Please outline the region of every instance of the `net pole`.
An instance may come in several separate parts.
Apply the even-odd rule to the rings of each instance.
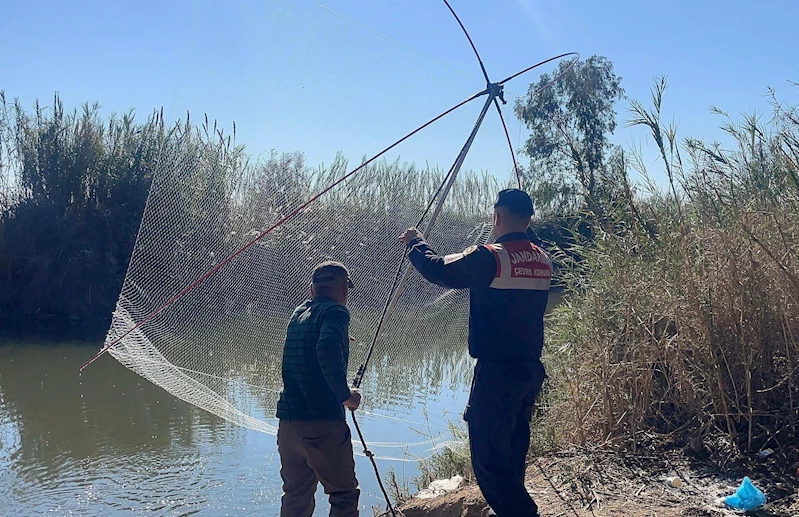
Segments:
[[[488,97],[467,140],[453,165],[449,180],[445,186],[422,234],[425,237],[429,236],[448,194],[456,179],[462,165],[493,101],[502,91],[502,86],[494,84],[489,84],[486,90]],[[411,265],[406,265],[402,278],[392,294],[382,316],[373,340],[363,364],[360,366],[353,383],[353,388],[359,388],[375,347],[381,338],[387,322],[392,314],[399,297],[402,293],[411,273]]]
[[[332,189],[363,169],[389,151],[414,135],[468,103],[489,92],[485,90],[474,94],[465,100],[443,112],[399,139],[346,174],[299,206],[214,267],[172,297],[160,306],[148,314],[141,320],[102,348],[81,366],[79,370],[83,370],[119,343],[127,336],[150,321],[163,311],[234,259],[274,230],[303,211],[308,206]]]
[[[466,157],[489,108],[494,100],[502,91],[501,87],[493,84],[488,86],[488,97],[471,133],[460,153],[453,167],[453,172],[431,216],[423,233],[423,236],[427,237],[431,231],[442,208],[448,194],[454,184],[455,180]]]
[[[553,61],[569,56],[575,56],[575,58],[569,65],[569,66],[556,76],[548,83],[535,92],[535,94],[539,93],[546,88],[557,81],[574,67],[580,58],[580,54],[577,52],[566,52],[537,63],[500,81],[496,84],[502,86],[513,79],[526,73],[538,67]]]
[[[488,97],[468,138],[451,169],[450,176],[428,221],[423,235],[429,235],[440,211],[465,159],[489,108],[496,97],[502,90],[501,85],[489,84],[486,90]],[[353,387],[357,389],[361,384],[366,368],[374,350],[376,343],[380,340],[385,325],[392,313],[410,275],[410,265],[405,267],[402,279],[393,293],[385,309],[366,358],[360,367],[353,382]],[[368,448],[354,410],[350,411],[353,422],[362,445],[364,454],[369,458],[373,468],[380,488],[385,498],[389,511],[393,517],[398,516],[383,485],[373,453]]]

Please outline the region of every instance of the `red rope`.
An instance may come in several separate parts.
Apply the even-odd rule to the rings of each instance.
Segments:
[[[176,294],[112,342],[105,346],[90,359],[80,367],[81,371],[88,366],[132,332],[148,322],[191,290],[211,276],[224,266],[270,233],[275,229],[291,219],[323,195],[347,179],[390,150],[420,131],[471,101],[481,96],[487,92],[479,92],[435,117],[387,147],[354,169],[285,216],[245,245]]]
[[[151,320],[160,313],[224,266],[284,223],[291,219],[323,195],[353,175],[361,170],[387,152],[417,133],[469,102],[489,92],[488,88],[479,92],[440,114],[393,143],[354,169],[288,214],[273,225],[176,294],[133,326],[123,334],[104,347],[80,367],[81,371],[92,363],[132,332]],[[496,84],[500,86],[509,81],[537,67],[563,57],[573,55],[578,56],[569,67],[536,92],[536,94],[552,84],[570,70],[576,63],[580,55],[574,52],[569,52],[544,60],[513,75]],[[474,50],[486,78],[488,78],[474,44],[460,21],[448,2],[444,0],[462,28]],[[511,144],[511,151],[518,182],[521,186],[518,168]],[[507,138],[510,144],[509,134],[500,110],[500,115]]]

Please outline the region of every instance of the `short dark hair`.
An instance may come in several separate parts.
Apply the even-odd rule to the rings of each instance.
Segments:
[[[348,288],[355,288],[354,284],[351,279],[348,269],[340,262],[332,261],[324,261],[315,267],[312,274],[312,283],[316,286],[320,286],[334,282],[347,282]]]
[[[530,218],[534,213],[533,203],[530,197],[525,191],[514,188],[506,189],[499,192],[497,198],[494,208],[503,207],[511,214],[520,218]]]

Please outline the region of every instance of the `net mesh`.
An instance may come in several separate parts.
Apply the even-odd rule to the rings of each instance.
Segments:
[[[364,169],[279,226],[120,341],[109,352],[128,367],[178,397],[240,425],[273,434],[276,428],[266,421],[272,417],[281,385],[280,361],[287,320],[294,308],[308,297],[310,272],[319,261],[339,259],[349,266],[358,285],[350,295],[351,333],[350,379],[364,359],[388,297],[392,294],[394,272],[405,254],[395,238],[408,226],[414,225],[443,178],[443,170],[423,169],[383,161]],[[170,301],[172,297],[309,199],[347,171],[344,160],[326,169],[308,170],[297,155],[279,156],[251,168],[236,166],[222,143],[204,142],[196,147],[218,159],[188,163],[179,156],[164,156],[165,165],[155,178],[136,246],[107,340],[112,342]],[[377,405],[414,390],[425,378],[395,359],[410,356],[441,368],[463,359],[466,294],[462,291],[448,291],[427,282],[413,272],[386,325],[362,387],[363,395]],[[443,249],[458,249],[485,241],[490,233],[485,200],[492,199],[493,181],[466,176],[455,184],[436,222],[443,231],[431,235],[432,242]],[[186,139],[200,139],[188,133]]]
[[[351,327],[350,380],[366,354],[405,252],[396,237],[419,218],[431,200],[474,123],[481,101],[473,102],[359,171],[240,252],[244,246],[346,175],[366,152],[374,152],[475,91],[480,77],[464,75],[309,1],[241,2],[221,11],[199,12],[195,35],[173,108],[213,107],[237,121],[237,134],[260,144],[245,148],[207,119],[196,128],[189,120],[165,141],[125,280],[106,341],[117,361],[176,396],[236,424],[267,433],[276,433],[274,413],[281,385],[280,362],[287,321],[294,308],[308,297],[311,269],[322,260],[339,260],[349,266],[357,286],[350,296]],[[433,286],[413,271],[383,332],[361,386],[366,409],[413,404],[448,385],[462,385],[470,361],[465,352],[467,293]],[[491,204],[503,178],[510,179],[511,161],[499,122],[489,116],[439,216],[429,242],[442,251],[457,251],[489,239]],[[442,21],[455,38],[462,37],[442,9]],[[206,274],[236,252],[237,256],[210,275]],[[433,101],[430,88],[448,93]],[[273,149],[302,149],[287,154]],[[471,170],[488,168],[496,175]]]

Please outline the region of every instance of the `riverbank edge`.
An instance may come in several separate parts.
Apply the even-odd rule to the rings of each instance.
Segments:
[[[778,453],[764,457],[760,455],[740,455],[734,458],[715,458],[695,456],[682,450],[653,449],[635,454],[627,454],[604,450],[584,451],[565,451],[546,455],[529,461],[526,477],[526,487],[538,504],[542,516],[559,516],[598,517],[623,515],[627,517],[708,517],[741,515],[723,504],[723,498],[735,492],[744,476],[748,476],[767,495],[767,504],[747,514],[762,517],[796,517],[799,513],[799,473],[796,466],[782,463]],[[398,510],[405,517],[483,517],[488,515],[488,508],[478,486],[470,484],[436,497],[427,499],[412,498],[399,506]],[[382,517],[391,515],[383,512]]]

